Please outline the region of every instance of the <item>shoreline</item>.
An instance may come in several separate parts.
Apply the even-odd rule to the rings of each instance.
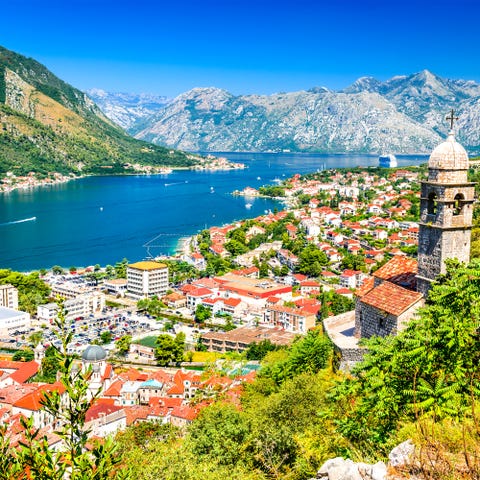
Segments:
[[[17,191],[34,189],[35,188],[49,187],[63,184],[68,182],[90,177],[104,177],[113,176],[111,177],[137,176],[169,175],[175,171],[185,171],[190,170],[196,172],[207,172],[238,170],[243,170],[247,168],[245,165],[242,167],[233,166],[228,168],[220,167],[197,166],[185,167],[162,167],[167,171],[141,171],[118,173],[107,173],[103,174],[99,173],[70,176],[62,176],[61,178],[53,179],[49,181],[30,178],[26,183],[22,182],[14,185],[8,186],[8,184],[0,185],[0,194],[8,194]],[[5,179],[1,179],[0,182],[1,182]]]

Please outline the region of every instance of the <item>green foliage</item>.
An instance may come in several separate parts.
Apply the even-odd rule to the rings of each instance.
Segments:
[[[200,323],[204,323],[212,317],[212,313],[210,309],[202,304],[201,303],[197,305],[195,312],[195,320]]]
[[[261,186],[259,189],[259,193],[262,195],[270,197],[285,197],[285,188],[281,186],[271,185],[264,185],[266,186]]]
[[[132,340],[132,339],[131,335],[125,335],[116,340],[115,344],[118,351],[120,355],[126,355],[129,351]]]
[[[148,298],[142,299],[137,302],[137,306],[138,310],[145,311],[150,315],[158,317],[162,314],[162,310],[167,307],[162,301],[157,298],[159,297],[154,297],[150,299]]]
[[[25,274],[7,269],[0,269],[0,284],[11,284],[18,289],[19,293],[18,297],[19,301],[19,309],[27,312],[31,314],[36,314],[37,306],[42,304],[47,303],[50,292],[49,288],[39,277],[38,272],[33,272],[29,274]]]
[[[33,360],[34,358],[34,353],[33,351],[29,349],[24,349],[26,350],[19,350],[13,355],[12,360],[15,361],[19,361],[28,362]]]
[[[113,337],[113,335],[111,331],[107,330],[105,331],[103,331],[100,335],[100,339],[102,344],[107,344],[111,342]]]
[[[325,253],[313,244],[309,244],[300,252],[299,257],[298,271],[307,275],[312,276],[319,276],[323,270],[323,266],[328,265],[328,259]]]
[[[206,459],[226,465],[237,463],[242,459],[245,441],[248,433],[248,426],[244,415],[240,412],[231,404],[223,404],[219,403],[203,410],[197,420],[190,429],[187,439],[187,445],[190,445],[193,453]]]
[[[183,361],[183,355],[185,348],[185,334],[179,332],[175,338],[166,334],[158,335],[156,342],[155,357],[159,366],[167,366],[171,363],[178,363]]]
[[[255,342],[250,344],[246,352],[246,356],[247,360],[262,360],[266,356],[268,352],[276,350],[282,348],[274,344],[268,339],[265,339],[260,342]]]
[[[260,376],[265,376],[273,379],[278,386],[288,379],[293,377],[301,373],[315,373],[325,368],[328,364],[332,351],[332,347],[329,339],[318,329],[310,330],[304,338],[299,338],[289,347],[287,356],[282,360],[267,364],[264,369],[260,372]]]

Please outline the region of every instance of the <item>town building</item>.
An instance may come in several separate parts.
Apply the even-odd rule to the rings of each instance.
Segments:
[[[31,324],[30,313],[24,312],[5,307],[0,307],[0,337],[8,337],[13,334],[13,332],[20,330],[25,330],[30,328]]]
[[[14,286],[9,284],[0,285],[0,307],[5,307],[16,310],[18,309],[18,290]]]
[[[277,345],[288,345],[296,338],[294,333],[285,331],[283,328],[259,327],[240,327],[228,332],[209,332],[202,335],[201,340],[202,344],[206,346],[208,351],[219,352],[224,353],[229,351],[242,352],[248,349],[249,345],[253,343],[259,343],[264,340],[268,340]]]
[[[127,266],[127,289],[128,295],[136,299],[165,295],[168,289],[168,269],[167,265],[153,261],[141,261]]]

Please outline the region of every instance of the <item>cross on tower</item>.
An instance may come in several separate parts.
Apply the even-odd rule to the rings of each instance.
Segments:
[[[447,116],[446,119],[450,121],[450,129],[453,130],[453,126],[455,120],[456,122],[459,118],[460,117],[455,117],[454,114],[455,113],[453,109],[452,109],[450,113],[450,116]]]

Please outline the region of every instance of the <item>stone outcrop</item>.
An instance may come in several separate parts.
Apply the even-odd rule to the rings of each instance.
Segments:
[[[374,464],[369,464],[361,462],[353,462],[352,460],[339,457],[332,459],[326,461],[319,470],[315,478],[310,480],[320,479],[325,480],[396,480],[401,477],[399,475],[399,469],[410,466],[415,452],[415,447],[411,441],[407,440],[393,449],[390,453],[388,465],[381,461]]]

